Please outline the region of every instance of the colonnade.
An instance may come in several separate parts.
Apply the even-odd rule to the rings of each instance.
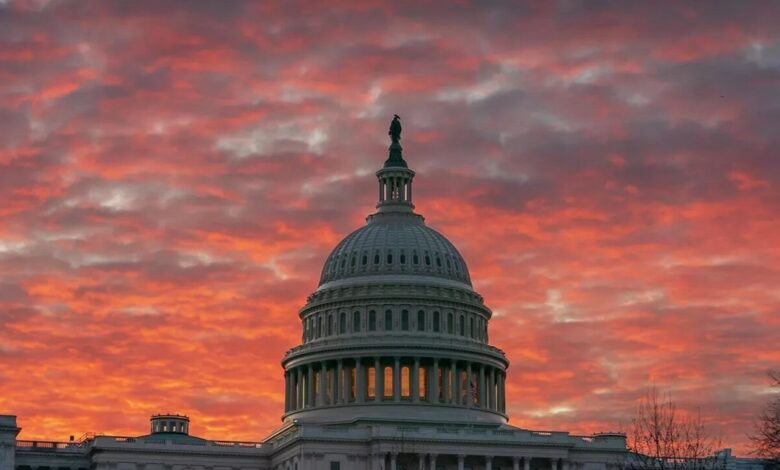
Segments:
[[[389,356],[375,356],[311,362],[288,369],[285,373],[285,413],[314,407],[357,403],[408,402],[415,403],[459,405],[505,413],[505,371],[498,367],[477,362],[443,358]]]

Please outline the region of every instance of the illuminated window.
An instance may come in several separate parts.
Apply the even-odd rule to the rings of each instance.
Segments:
[[[370,367],[366,369],[368,382],[367,387],[368,397],[373,398],[377,395],[375,394],[376,388],[376,371],[374,367]]]
[[[384,381],[383,385],[384,391],[383,397],[393,397],[393,368],[388,366],[384,368],[383,376],[384,374]]]
[[[326,368],[325,375],[326,384],[325,388],[326,398],[326,403],[333,403],[333,388],[334,382],[333,377],[334,371],[333,369],[327,370]]]
[[[320,380],[320,373],[319,371],[315,371],[313,375],[314,395],[314,404],[317,405],[322,405],[322,403],[319,403]]]
[[[349,384],[350,384],[349,390],[350,388],[350,394],[349,399],[353,401],[356,397],[356,385],[357,387],[356,380],[357,380],[356,373],[356,368],[352,367],[349,371],[350,380]]]
[[[419,397],[423,400],[427,399],[427,368],[420,366],[418,376],[418,385]]]
[[[406,398],[410,397],[410,370],[408,366],[401,367],[401,396]]]

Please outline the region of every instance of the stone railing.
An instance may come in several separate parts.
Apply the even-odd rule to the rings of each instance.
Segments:
[[[47,441],[26,440],[16,440],[16,447],[18,451],[52,452],[61,452],[82,453],[90,445],[85,442],[68,441],[70,442]]]
[[[462,337],[444,333],[424,333],[416,334],[405,332],[393,332],[378,331],[374,332],[356,334],[350,333],[337,335],[327,338],[317,339],[294,347],[287,350],[286,355],[307,351],[335,350],[365,347],[392,346],[431,348],[446,347],[469,352],[484,352],[503,356],[504,352],[500,348]]]

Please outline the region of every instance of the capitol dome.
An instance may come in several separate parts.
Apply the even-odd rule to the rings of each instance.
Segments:
[[[346,279],[357,279],[370,280],[371,276],[384,275],[421,275],[451,280],[471,287],[467,266],[461,255],[449,240],[439,233],[425,225],[422,217],[416,214],[405,213],[396,215],[373,216],[369,218],[367,225],[354,231],[339,243],[325,262],[320,281],[320,286]]]
[[[333,250],[323,265],[319,284],[300,311],[302,343],[287,352],[282,362],[285,372],[285,420],[321,422],[362,419],[388,419],[410,413],[420,419],[442,422],[470,419],[474,422],[506,423],[505,380],[508,362],[503,352],[489,344],[488,325],[492,313],[472,286],[466,262],[453,244],[441,234],[426,226],[424,217],[414,212],[412,184],[415,174],[404,160],[400,143],[400,122],[398,126],[389,150],[389,157],[376,174],[379,185],[377,211],[367,217],[366,224],[346,236]]]

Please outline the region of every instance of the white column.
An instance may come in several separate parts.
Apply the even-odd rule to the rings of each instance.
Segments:
[[[337,362],[336,375],[334,379],[333,402],[335,404],[340,404],[344,402],[344,396],[343,389],[345,388],[342,383],[343,379],[343,362],[341,358]]]
[[[530,470],[530,464],[531,458],[529,457],[524,457],[523,460],[523,469],[526,470]]]
[[[397,470],[397,453],[391,453],[390,456],[390,469],[393,470]]]
[[[383,397],[384,391],[384,371],[379,358],[375,358],[375,402],[381,402]]]
[[[395,356],[394,360],[393,375],[393,399],[395,402],[399,402],[401,393],[400,384],[400,358]]]
[[[430,470],[436,470],[436,462],[437,454],[430,454]]]
[[[551,470],[557,470],[558,464],[557,466],[558,460],[559,459],[554,458],[550,458]]]
[[[308,364],[307,379],[306,383],[307,393],[307,400],[306,407],[309,408],[313,406],[314,400],[314,374],[312,364]]]
[[[466,407],[471,408],[473,401],[471,390],[472,384],[472,374],[471,363],[469,362],[466,370],[467,374],[466,387],[467,387],[465,395],[466,395]]]
[[[434,359],[433,364],[432,373],[431,387],[431,394],[430,392],[431,397],[429,401],[433,403],[438,403],[438,398],[439,394],[438,387],[438,382],[439,366],[438,359]]]
[[[485,470],[492,470],[492,456],[485,456]]]
[[[326,404],[326,366],[325,362],[321,362],[320,367],[318,403],[319,406],[322,406]]]
[[[418,470],[425,470],[425,460],[426,458],[425,454],[418,454]]]
[[[464,470],[464,466],[465,456],[466,455],[460,454],[457,455],[458,463],[458,470]]]
[[[484,365],[480,365],[480,370],[478,392],[478,401],[480,408],[486,408],[486,403],[485,401],[486,397],[485,374],[485,369]]]
[[[562,460],[561,463],[561,470],[569,470],[569,461],[567,460]]]
[[[412,370],[410,379],[411,393],[412,401],[415,403],[419,402],[419,364],[419,358],[415,356]]]
[[[363,403],[366,395],[366,389],[367,387],[360,358],[359,357],[355,359],[355,371],[356,369],[355,378],[356,383],[355,390],[356,394],[355,399],[356,403]]]
[[[513,462],[513,470],[519,470],[519,457],[514,457],[512,458]]]

